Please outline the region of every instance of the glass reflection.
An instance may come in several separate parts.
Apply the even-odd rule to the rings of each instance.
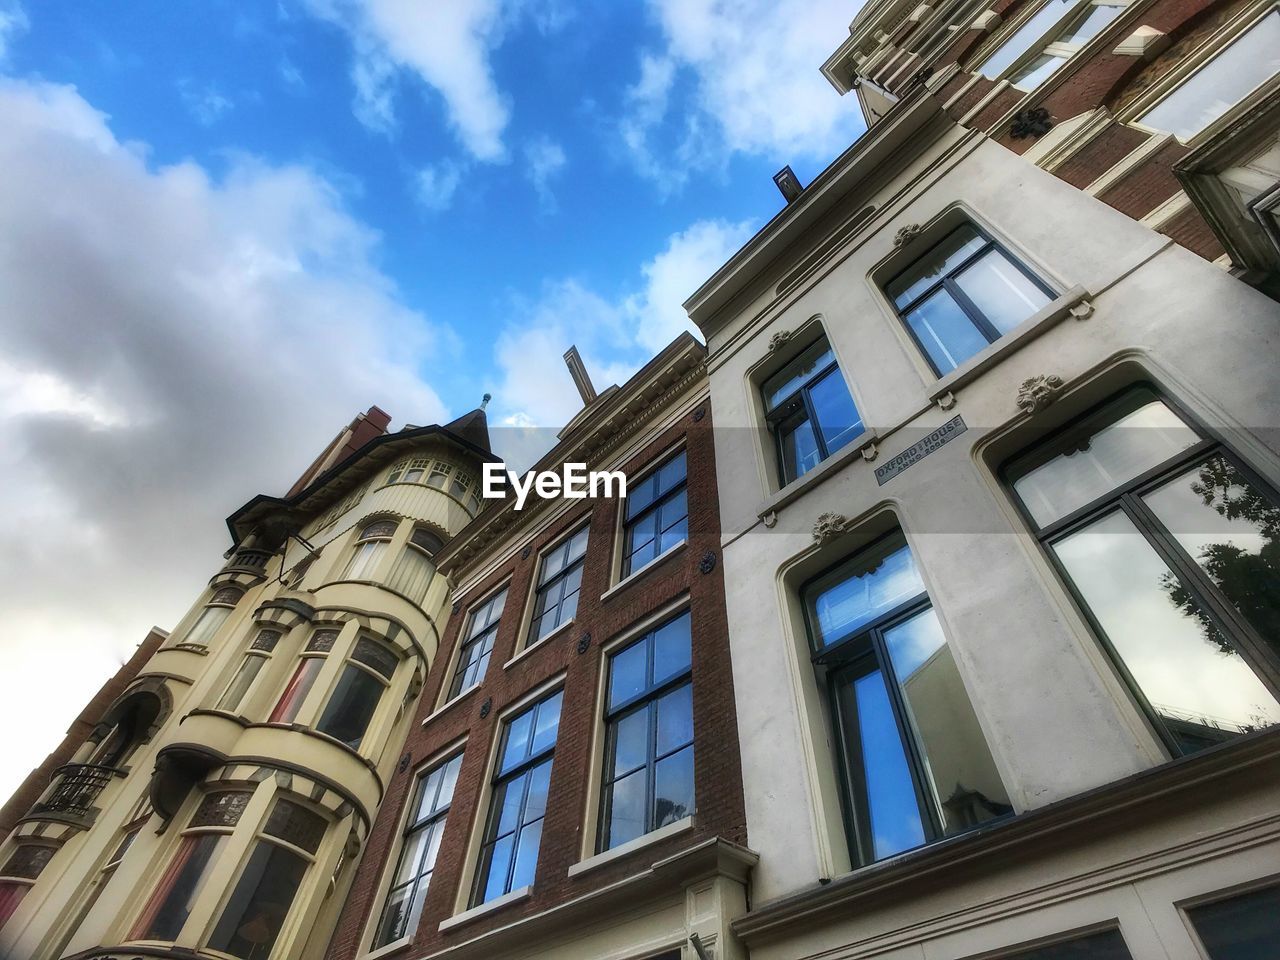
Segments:
[[[842,639],[887,611],[924,592],[924,586],[908,547],[896,539],[871,552],[859,555],[852,563],[842,566],[820,580],[810,593],[812,614],[816,629],[818,646],[828,646]]]
[[[925,834],[910,774],[881,672],[876,670],[853,681],[868,816],[870,820],[874,859],[881,859],[925,843]]]
[[[1280,721],[1280,707],[1235,649],[1123,512],[1115,511],[1052,545],[1075,585],[1135,682],[1185,753]]]

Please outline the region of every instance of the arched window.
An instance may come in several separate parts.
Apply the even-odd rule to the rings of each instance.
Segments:
[[[138,689],[128,694],[107,712],[102,721],[111,730],[99,743],[88,763],[112,768],[121,766],[130,753],[153,732],[166,710],[166,704],[157,693],[147,689]]]
[[[443,540],[433,532],[423,527],[419,527],[414,530],[400,555],[396,560],[387,583],[389,587],[419,602],[424,598],[435,571],[434,555],[443,547]]]
[[[187,633],[183,642],[191,645],[206,646],[229,616],[243,594],[241,590],[235,587],[223,587],[215,592]]]
[[[340,579],[369,579],[376,568],[394,533],[397,525],[394,520],[379,520],[366,525],[360,532],[355,549]]]
[[[258,634],[233,678],[217,703],[217,709],[234,713],[238,711],[258,676],[263,670],[282,635],[279,630],[263,629]]]

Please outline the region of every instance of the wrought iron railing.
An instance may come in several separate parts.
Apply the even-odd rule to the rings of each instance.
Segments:
[[[32,808],[31,815],[57,814],[86,819],[92,814],[95,801],[110,781],[119,771],[114,767],[91,764],[70,764],[59,768],[55,771],[51,788],[47,795]]]

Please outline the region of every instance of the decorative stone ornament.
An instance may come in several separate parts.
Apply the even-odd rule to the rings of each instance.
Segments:
[[[769,352],[775,352],[791,340],[793,335],[790,330],[784,329],[776,332],[771,336],[768,345]]]
[[[771,510],[762,515],[761,519],[765,527],[771,529],[776,526],[778,517],[776,511]]]
[[[406,752],[401,757],[397,765],[397,771],[401,773],[407,770],[411,762],[411,753]]]
[[[707,551],[702,557],[699,562],[699,572],[704,575],[711,573],[715,569],[716,563],[716,554],[712,551]]]
[[[917,223],[913,223],[901,227],[895,234],[893,241],[893,245],[897,248],[905,247],[919,236],[923,229],[921,225]]]
[[[704,406],[700,406],[693,412],[692,417],[693,422],[699,422],[703,420],[706,414],[706,409]]]
[[[577,644],[577,651],[579,655],[585,654],[589,648],[591,643],[591,634],[587,631],[579,640]]]
[[[952,392],[948,391],[935,398],[935,401],[941,410],[952,410],[956,405],[957,401]]]
[[[820,546],[847,530],[850,520],[843,515],[831,511],[820,515],[814,523],[812,534],[815,542]]]
[[[480,718],[483,719],[488,716],[492,708],[492,702],[491,698],[486,698],[483,702],[480,708],[479,713]]]
[[[1095,309],[1093,304],[1088,299],[1083,299],[1069,308],[1069,313],[1078,321],[1085,320],[1093,314]]]
[[[1056,375],[1039,375],[1026,380],[1020,385],[1016,400],[1018,407],[1030,414],[1038,413],[1055,402],[1065,386],[1063,379]]]
[[[992,9],[989,9],[982,12],[970,25],[970,29],[986,32],[991,32],[1003,22],[1003,19],[999,13]]]
[[[1043,107],[1031,107],[1023,110],[1014,115],[1010,133],[1013,139],[1036,138],[1050,131],[1054,125],[1048,110]]]
[[[1167,34],[1149,25],[1141,25],[1113,49],[1113,54],[1119,56],[1130,56],[1150,61],[1170,46],[1171,40]]]
[[[530,554],[532,549],[531,544],[526,544],[521,552],[521,559],[527,559]]]
[[[873,462],[878,456],[878,444],[873,441],[860,448],[862,457],[865,462]]]

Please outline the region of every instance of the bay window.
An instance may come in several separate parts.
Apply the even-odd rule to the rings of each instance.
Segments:
[[[822,337],[762,384],[766,421],[775,438],[782,483],[786,484],[808,472],[864,431],[863,424],[827,339]]]
[[[599,851],[607,850],[691,815],[695,807],[690,615],[687,610],[609,656],[604,777]]]
[[[248,652],[217,703],[215,708],[231,712],[238,711],[259,674],[265,666],[281,636],[280,631],[263,629],[257,634]]]
[[[463,755],[459,753],[427,771],[418,778],[417,788],[409,813],[391,886],[386,898],[372,946],[376,949],[412,934],[417,926],[432,876]]]
[[[321,629],[313,633],[294,671],[268,719],[271,723],[292,723],[315,683],[324,664],[325,658],[332,649],[339,635],[339,631],[335,629]]]
[[[256,960],[269,957],[283,927],[298,891],[323,838],[327,825],[324,818],[293,801],[281,798],[276,800],[262,828],[254,839],[248,858],[210,937],[208,947],[244,960]]]
[[[1047,304],[1053,298],[1048,288],[986,235],[968,223],[957,227],[884,287],[908,331],[938,376],[946,374],[1009,332]]]
[[[802,587],[813,661],[829,687],[842,748],[848,819],[852,827],[850,846],[856,863],[866,864],[971,828],[1011,812],[1011,805],[964,687],[957,665],[924,587],[910,549],[900,533],[891,533]]]
[[[624,541],[622,576],[627,576],[686,540],[688,535],[688,509],[686,489],[687,469],[686,455],[683,449],[637,482],[629,484],[624,507]]]
[[[572,619],[576,613],[589,531],[589,527],[584,527],[542,555],[538,576],[529,643],[536,642]]]
[[[1021,507],[1138,702],[1173,755],[1185,754],[1280,721],[1280,499],[1228,449],[1204,436],[1149,386],[1134,387],[1056,434],[1008,467],[1007,475]]]
[[[232,587],[225,587],[215,591],[183,639],[183,643],[206,648],[210,641],[225,622],[243,595],[239,589]]]
[[[491,656],[505,603],[507,592],[505,587],[469,612],[448,696],[451,700],[482,681]]]
[[[392,520],[380,520],[367,525],[361,530],[353,553],[340,579],[351,580],[370,579],[377,568],[379,562],[395,533],[397,524]]]
[[[536,868],[562,702],[562,692],[556,692],[514,716],[504,724],[488,817],[472,899],[474,907],[532,884]]]

